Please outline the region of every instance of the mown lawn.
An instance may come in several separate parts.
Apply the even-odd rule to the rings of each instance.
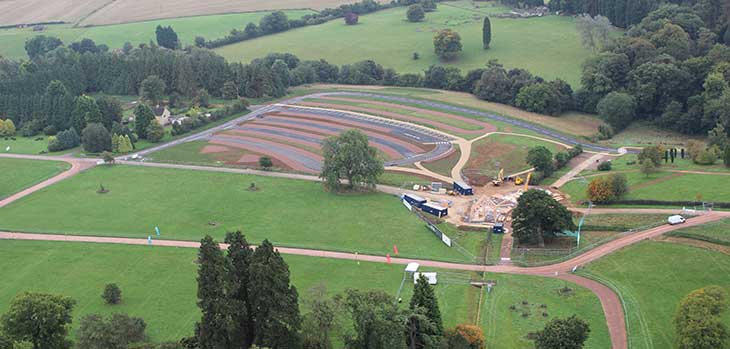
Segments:
[[[661,166],[662,170],[695,171],[704,172],[709,172],[726,173],[730,172],[730,168],[726,167],[720,158],[714,165],[702,165],[696,164],[690,159],[688,154],[685,154],[685,158],[677,157],[673,163],[670,161],[665,163],[663,162]],[[612,171],[640,171],[640,165],[638,161],[638,155],[634,154],[627,154],[612,160]],[[602,173],[595,170],[587,170],[581,174],[585,175],[598,173]],[[676,149],[680,149],[683,147],[679,147]]]
[[[197,240],[207,233],[221,239],[225,232],[238,229],[244,231],[255,243],[267,238],[278,245],[349,251],[385,255],[395,244],[405,256],[466,261],[460,253],[443,245],[416,217],[405,209],[397,198],[379,193],[345,194],[338,195],[325,191],[320,183],[236,174],[124,166],[104,167],[89,170],[13,203],[0,211],[0,228],[23,231],[147,238],[158,225],[164,239]],[[106,194],[96,193],[100,183],[111,191]],[[248,190],[250,183],[255,183],[259,190],[254,192]]]
[[[730,180],[730,176],[720,175],[698,174],[687,174],[667,172],[661,172],[647,176],[637,172],[625,173],[631,191],[623,198],[629,200],[646,199],[671,201],[730,202],[730,188],[727,184]],[[572,202],[583,201],[587,198],[586,191],[587,183],[581,180],[573,180],[564,185],[560,190],[570,195]],[[588,177],[588,181],[596,177]]]
[[[691,237],[708,238],[721,241],[730,244],[730,219],[726,219],[720,221],[712,222],[701,226],[697,226],[680,229],[670,233],[670,234],[682,237],[687,236]]]
[[[109,314],[117,312],[143,317],[147,323],[147,332],[153,342],[178,339],[192,334],[194,324],[200,315],[196,305],[196,249],[55,242],[3,241],[0,245],[0,276],[4,281],[0,286],[0,312],[5,311],[11,299],[22,291],[46,292],[70,296],[77,301],[74,313],[73,336],[82,316],[91,313]],[[497,281],[497,286],[483,299],[480,319],[490,348],[531,348],[533,344],[523,338],[526,333],[540,329],[548,319],[554,316],[568,316],[575,313],[588,321],[592,330],[588,347],[604,348],[609,346],[609,340],[600,304],[597,298],[587,290],[568,284],[576,289],[575,296],[560,297],[555,290],[564,286],[563,281],[527,276],[488,274],[485,279]],[[330,294],[342,293],[346,288],[383,290],[395,296],[403,276],[403,266],[286,255],[285,259],[290,267],[292,281],[299,291],[301,313],[308,312],[302,301],[308,297],[307,290],[322,283]],[[421,270],[438,272],[440,283],[435,288],[445,326],[450,327],[460,323],[474,323],[478,309],[479,289],[465,284],[471,279],[481,279],[475,274],[426,268]],[[105,305],[100,297],[104,284],[116,282],[124,292],[122,304],[114,306]],[[508,306],[526,299],[531,303],[532,314],[526,318],[510,310]],[[412,283],[407,281],[402,293],[403,305],[407,306],[412,290]],[[538,304],[546,304],[549,317],[544,319],[538,311]]]
[[[730,256],[707,250],[678,244],[646,241],[623,249],[586,266],[583,272],[605,281],[619,292],[626,305],[626,313],[628,320],[629,342],[631,348],[673,348],[675,339],[673,317],[679,302],[692,291],[710,285],[717,285],[730,289]]]
[[[34,137],[23,137],[17,136],[14,141],[12,138],[0,138],[0,153],[25,154],[30,154],[35,155],[47,150],[48,141],[46,136],[39,135]]]
[[[300,28],[275,35],[263,37],[219,48],[217,52],[232,61],[248,61],[254,57],[261,57],[270,52],[288,51],[304,59],[327,59],[330,63],[341,64],[353,63],[365,59],[372,59],[386,67],[394,68],[399,72],[420,72],[435,64],[446,64],[466,70],[484,66],[491,59],[497,59],[506,66],[524,68],[547,79],[562,78],[577,88],[580,82],[580,65],[592,53],[581,46],[573,18],[557,16],[516,20],[491,17],[493,38],[490,49],[484,50],[482,46],[482,21],[484,16],[510,11],[506,8],[499,6],[474,7],[473,3],[465,1],[439,3],[437,11],[427,14],[424,22],[412,23],[406,20],[406,7],[401,7],[361,16],[357,25],[349,26],[339,19],[321,25]],[[446,28],[457,31],[462,39],[463,50],[457,59],[451,62],[441,62],[434,53],[433,38],[435,32]],[[413,52],[420,54],[420,59],[413,60]]]
[[[4,43],[0,48],[0,56],[17,59],[21,58],[28,59],[24,47],[25,41],[33,36],[40,35],[54,36],[59,38],[67,45],[85,38],[90,38],[98,44],[105,44],[111,48],[121,48],[125,42],[130,42],[135,46],[141,43],[148,43],[156,40],[155,29],[158,25],[173,27],[184,46],[193,45],[196,36],[202,36],[209,40],[220,38],[230,33],[232,29],[242,30],[250,21],[258,24],[260,19],[270,12],[260,12],[237,13],[218,15],[187,17],[121,24],[84,27],[73,27],[67,24],[48,26],[46,30],[41,32],[34,32],[32,27],[17,29],[0,29],[0,39]],[[285,12],[289,18],[298,18],[313,12],[308,10],[291,10]],[[256,58],[252,56],[248,56],[247,60]]]
[[[70,168],[69,163],[58,161],[47,161],[22,159],[0,158],[0,199],[4,198],[42,181]]]

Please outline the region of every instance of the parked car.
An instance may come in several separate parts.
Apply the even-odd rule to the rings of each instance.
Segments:
[[[674,215],[669,217],[668,216],[667,222],[668,220],[668,224],[673,225],[680,224],[686,222],[686,220],[683,216],[679,215]]]

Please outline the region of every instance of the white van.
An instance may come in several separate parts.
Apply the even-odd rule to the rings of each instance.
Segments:
[[[668,224],[673,225],[680,224],[686,222],[686,220],[683,216],[679,215],[674,215],[669,217],[668,216],[667,222],[668,220]]]

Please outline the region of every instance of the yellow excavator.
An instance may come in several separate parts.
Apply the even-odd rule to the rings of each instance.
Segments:
[[[515,178],[515,185],[520,185],[525,184],[525,191],[528,190],[530,181],[532,176],[532,172],[530,172],[527,176],[526,180],[521,177],[519,177]]]
[[[492,181],[492,184],[495,186],[499,186],[503,183],[504,179],[504,169],[501,169],[498,174],[497,178]]]

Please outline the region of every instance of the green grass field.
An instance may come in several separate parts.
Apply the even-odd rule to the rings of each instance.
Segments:
[[[24,47],[26,40],[36,35],[43,35],[59,37],[66,45],[85,38],[90,38],[98,44],[105,44],[112,48],[121,48],[125,42],[130,42],[134,45],[155,41],[155,29],[157,25],[172,26],[178,34],[184,46],[192,45],[196,36],[202,36],[209,40],[224,37],[233,29],[243,30],[250,21],[258,24],[258,21],[269,12],[251,12],[217,15],[188,17],[122,24],[85,27],[73,27],[69,25],[52,25],[42,32],[34,32],[31,27],[20,29],[0,29],[0,40],[3,44],[0,48],[0,57],[28,59]],[[284,12],[291,18],[297,18],[313,12],[308,10],[292,10]],[[246,55],[246,61],[258,57]]]
[[[144,318],[148,325],[147,332],[152,341],[175,340],[192,334],[194,322],[200,317],[196,304],[196,249],[54,242],[5,241],[0,244],[0,276],[4,281],[0,286],[0,312],[4,312],[13,296],[24,291],[48,292],[69,296],[77,300],[72,335],[82,315],[90,313],[110,314],[114,312],[123,312]],[[609,339],[600,304],[597,298],[587,290],[578,287],[574,296],[560,297],[555,290],[565,285],[559,280],[525,276],[495,275],[489,274],[486,279],[497,280],[497,286],[482,302],[480,325],[484,326],[490,348],[531,348],[531,343],[523,338],[527,333],[540,329],[550,317],[578,314],[589,322],[592,330],[588,347],[604,348],[609,346]],[[332,295],[348,288],[367,289],[380,289],[394,295],[401,283],[403,266],[297,256],[283,256],[290,266],[292,282],[299,290],[300,302],[307,297],[307,290],[322,283]],[[439,272],[441,282],[435,288],[445,325],[449,327],[475,321],[478,308],[479,290],[463,283],[478,275],[425,268],[422,270]],[[123,291],[121,305],[111,306],[105,305],[100,297],[104,284],[115,281]],[[526,318],[510,310],[509,305],[526,300],[535,305],[532,314]],[[406,282],[402,296],[406,305],[412,291],[411,282]],[[546,304],[549,317],[544,319],[536,310],[538,304]],[[302,313],[309,311],[301,305]]]
[[[461,155],[461,152],[458,145],[454,145],[455,151],[446,157],[435,161],[430,162],[422,163],[423,166],[433,172],[446,176],[451,176],[451,169],[457,164],[459,159]]]
[[[459,1],[439,4],[438,11],[427,14],[424,22],[412,23],[405,20],[406,7],[402,7],[361,16],[358,25],[348,26],[340,19],[320,25],[300,28],[272,36],[268,36],[227,46],[216,50],[231,61],[247,61],[254,57],[260,57],[270,52],[291,52],[303,59],[327,59],[330,63],[341,64],[351,63],[365,59],[373,59],[384,66],[393,68],[400,72],[421,72],[431,65],[441,63],[434,53],[432,40],[435,31],[446,28],[457,31],[462,39],[463,51],[457,60],[448,64],[467,69],[482,67],[491,59],[498,59],[507,66],[524,68],[547,79],[561,78],[578,87],[580,79],[580,65],[591,53],[582,47],[572,18],[555,16],[517,20],[492,17],[492,44],[489,50],[483,50],[481,38],[482,20],[484,16],[509,11],[502,7],[475,8],[470,1]],[[414,51],[420,54],[420,60],[412,60]]]
[[[710,223],[700,226],[691,227],[677,230],[669,234],[682,237],[698,238],[701,239],[708,238],[712,241],[719,242],[730,245],[730,219],[726,219],[719,221]]]
[[[70,168],[69,164],[65,162],[4,158],[0,158],[0,167],[2,174],[0,177],[0,199],[4,198],[51,177]]]
[[[582,273],[587,273],[605,281],[619,292],[626,306],[628,319],[629,343],[631,348],[669,348],[674,346],[674,327],[672,321],[677,306],[682,299],[692,291],[710,285],[719,285],[726,288],[730,287],[730,279],[727,275],[730,270],[730,257],[720,253],[679,244],[655,242],[644,242],[621,250],[588,265]]]
[[[337,195],[325,191],[320,183],[224,173],[120,166],[109,167],[105,166],[92,169],[17,201],[0,211],[0,228],[22,231],[130,237],[145,238],[154,232],[154,226],[160,226],[163,239],[197,240],[207,233],[219,238],[227,231],[238,229],[244,231],[255,243],[267,238],[278,245],[349,251],[385,255],[396,244],[403,255],[414,257],[466,261],[464,256],[435,238],[423,223],[405,209],[395,197],[378,193]],[[111,191],[106,194],[95,193],[101,183]],[[252,181],[260,190],[253,193],[247,189]]]
[[[730,202],[730,188],[727,184],[730,177],[723,175],[693,174],[687,174],[667,172],[660,172],[649,176],[636,172],[625,173],[631,191],[623,198],[628,200],[645,199],[673,201],[685,201]],[[568,194],[574,202],[587,200],[586,191],[587,183],[580,180],[573,180],[562,187],[561,191]]]
[[[661,169],[666,170],[693,171],[726,173],[730,172],[730,168],[724,166],[720,158],[714,165],[703,165],[695,164],[686,154],[683,160],[681,157],[675,158],[675,162],[662,163]],[[640,171],[640,165],[638,161],[638,155],[634,154],[627,154],[612,160],[612,171]],[[580,174],[587,175],[601,173],[606,173],[594,170],[585,170]]]
[[[631,229],[645,229],[649,227],[657,226],[666,223],[667,215],[661,214],[589,214],[586,218],[584,222],[583,230],[614,231],[627,231]],[[576,225],[580,219],[575,218]]]
[[[505,171],[505,176],[531,168],[526,162],[526,158],[529,148],[537,146],[545,146],[554,154],[565,149],[562,146],[532,138],[509,135],[496,134],[487,137],[476,142],[472,146],[472,154],[464,169],[468,170],[476,170],[485,175],[496,176],[502,167]]]
[[[38,154],[47,150],[48,142],[46,136],[39,135],[34,137],[16,137],[15,141],[10,138],[0,138],[0,152],[4,153],[23,154]],[[58,152],[58,154],[71,151],[70,149],[66,151]]]

